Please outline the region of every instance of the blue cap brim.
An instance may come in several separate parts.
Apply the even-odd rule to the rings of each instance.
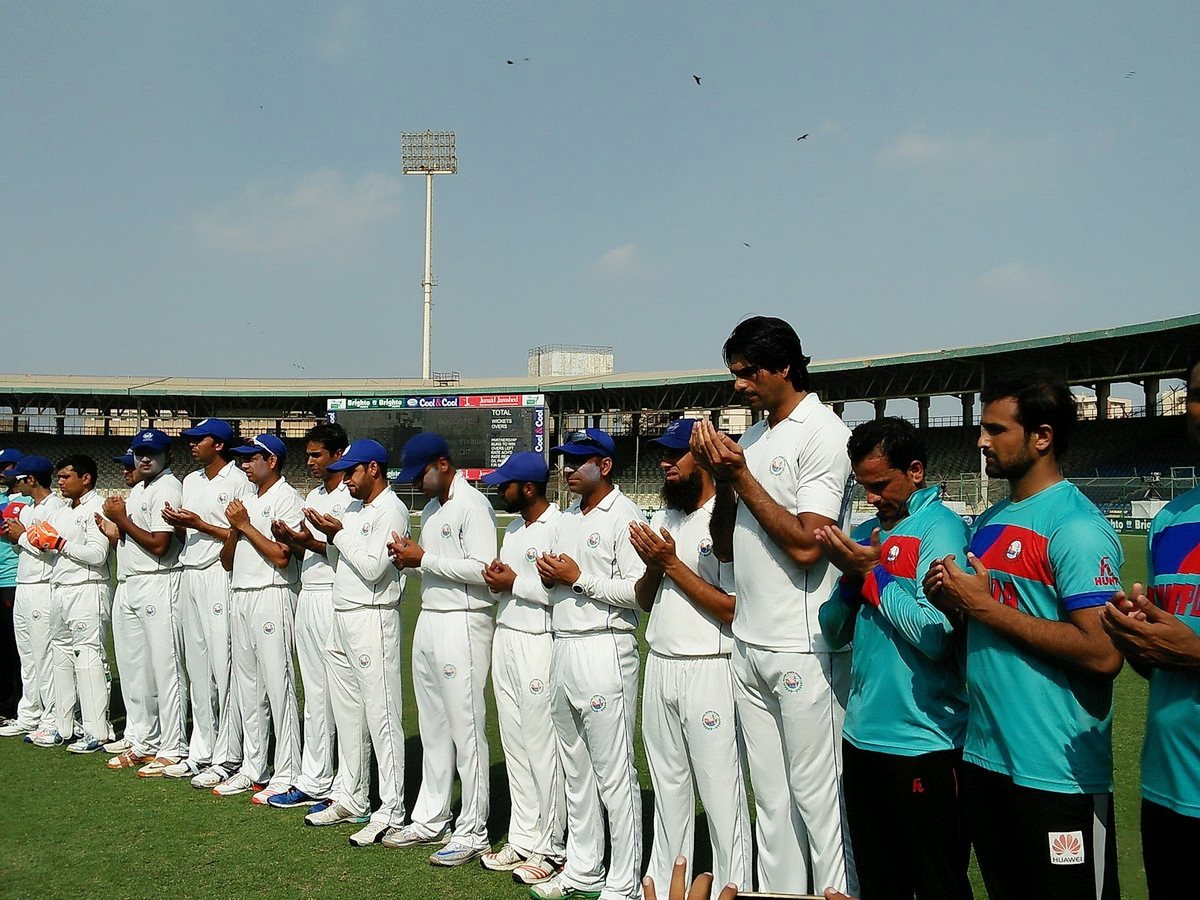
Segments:
[[[557,446],[551,448],[550,452],[575,457],[587,457],[598,456],[612,458],[613,453],[589,444],[579,444],[570,443]]]
[[[491,472],[483,474],[480,478],[480,482],[486,484],[496,486],[502,485],[512,481],[519,480],[508,476],[503,470],[498,469]]]
[[[659,446],[668,449],[675,449],[680,450],[690,448],[690,442],[685,441],[681,442],[676,439],[661,437],[652,439],[647,442],[650,445]]]
[[[327,466],[325,471],[337,472],[349,470],[359,465],[364,465],[374,461],[379,464],[382,468],[386,467],[386,461],[374,459],[348,458],[344,456],[343,457]]]
[[[423,464],[403,468],[396,477],[392,479],[392,484],[403,485],[410,485],[417,478],[421,475],[428,463],[421,463]]]
[[[257,454],[271,455],[280,458],[284,454],[278,454],[253,444],[245,444],[238,447],[231,448],[231,452],[237,454],[248,457]]]

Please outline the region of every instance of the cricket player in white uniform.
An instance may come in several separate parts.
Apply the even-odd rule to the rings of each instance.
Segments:
[[[140,757],[156,753],[138,772],[139,777],[161,777],[165,768],[180,761],[187,754],[186,709],[181,623],[179,617],[180,543],[175,528],[162,518],[164,509],[181,505],[181,484],[170,469],[170,436],[157,429],[146,429],[136,434],[129,450],[136,462],[139,477],[127,500],[115,495],[104,500],[103,515],[119,528],[126,574],[124,606],[117,612],[124,617],[134,665],[120,674],[130,693],[138,697],[148,715],[148,732],[137,734],[129,752]]]
[[[271,536],[275,519],[296,530],[304,518],[302,499],[282,474],[287,446],[275,435],[263,434],[234,449],[256,493],[241,500],[232,500],[225,511],[231,530],[221,549],[221,563],[231,574],[231,593],[234,681],[243,727],[243,760],[240,770],[212,789],[216,796],[230,796],[254,790],[253,802],[264,806],[270,797],[287,791],[299,774],[301,746],[293,661],[294,641],[294,615],[300,566],[290,547]],[[273,725],[275,748],[273,773],[268,765],[269,733],[268,718]]]
[[[737,705],[755,796],[760,891],[810,893],[829,887],[855,894],[857,890],[841,795],[841,730],[850,681],[850,652],[832,652],[819,627],[818,610],[834,589],[838,573],[824,557],[815,531],[842,520],[849,495],[848,428],[808,390],[807,358],[793,329],[779,318],[752,317],[740,322],[724,345],[724,358],[733,376],[735,392],[767,417],[750,427],[737,444],[706,421],[696,422],[691,441],[692,456],[720,482],[727,482],[738,500],[718,492],[710,523],[715,554],[722,560],[736,560],[733,664],[738,691]]]
[[[51,577],[51,645],[57,729],[49,745],[65,742],[74,730],[75,708],[79,703],[83,732],[82,738],[66,747],[72,753],[98,752],[112,735],[108,717],[109,679],[105,645],[105,633],[111,610],[108,558],[112,546],[95,519],[102,509],[102,500],[94,489],[97,473],[95,460],[83,455],[69,455],[56,464],[56,475],[60,492],[69,505],[54,511],[41,525],[26,533],[33,547],[55,554]]]
[[[492,678],[509,783],[511,807],[507,841],[499,850],[483,854],[481,864],[492,871],[512,871],[516,884],[535,884],[548,880],[561,870],[564,858],[565,799],[562,768],[550,707],[550,667],[553,644],[550,595],[537,570],[536,560],[550,549],[551,536],[562,512],[546,499],[547,465],[543,455],[535,452],[515,452],[500,468],[483,476],[482,482],[496,486],[507,511],[518,515],[508,526],[497,558],[484,571],[485,582],[498,599],[492,654]]]
[[[30,545],[27,531],[44,522],[51,513],[65,506],[65,502],[50,489],[53,467],[49,458],[25,455],[7,474],[13,480],[13,489],[31,498],[14,517],[5,516],[4,535],[14,546],[18,555],[17,585],[13,612],[15,633],[21,665],[22,693],[15,721],[0,728],[0,736],[24,736],[32,744],[33,736],[41,732],[44,739],[55,731],[52,659],[50,649],[50,577],[54,556]]]
[[[634,752],[639,658],[635,633],[637,618],[636,584],[646,569],[629,540],[629,524],[643,520],[640,509],[611,482],[615,445],[610,435],[597,428],[574,433],[551,451],[560,453],[569,489],[581,497],[557,521],[550,552],[538,558],[537,567],[544,583],[552,586],[554,642],[550,677],[552,712],[564,769],[567,805],[567,858],[563,872],[529,890],[533,898],[599,897],[603,900],[630,900],[641,896],[639,877],[642,847],[641,802]],[[612,846],[607,875],[604,868],[604,827],[600,803],[607,814]]]
[[[404,733],[401,716],[401,601],[407,577],[391,563],[389,545],[394,539],[409,534],[409,510],[390,488],[387,478],[387,450],[375,440],[365,439],[354,441],[329,469],[340,473],[352,499],[341,519],[308,507],[304,513],[310,526],[324,533],[336,553],[333,592],[334,616],[326,653],[328,685],[338,743],[339,766],[333,802],[311,811],[304,819],[307,825],[365,824],[349,841],[353,846],[369,846],[404,824]],[[380,806],[372,815],[369,805],[372,748],[378,765]]]
[[[664,449],[663,509],[655,514],[649,526],[639,522],[631,524],[630,541],[648,568],[636,586],[639,606],[651,614],[646,635],[651,651],[646,665],[642,704],[643,737],[654,793],[654,837],[648,872],[657,884],[669,884],[676,858],[693,858],[695,802],[697,788],[708,819],[715,885],[750,885],[752,855],[749,816],[734,704],[734,686],[730,658],[734,640],[729,627],[734,615],[733,566],[714,557],[709,524],[717,490],[712,478],[697,465],[688,448],[694,421],[680,418],[671,423],[662,436],[649,442]]]
[[[167,523],[184,530],[184,545],[179,558],[182,566],[179,603],[193,723],[187,758],[163,770],[164,777],[189,778],[197,789],[213,789],[240,768],[242,758],[241,717],[232,680],[232,650],[230,624],[230,575],[220,564],[220,550],[230,531],[226,510],[231,501],[248,496],[254,491],[240,467],[232,460],[231,448],[237,441],[233,428],[224,420],[209,418],[181,432],[200,468],[183,478],[181,508],[164,508],[162,516]]]
[[[286,791],[270,797],[267,803],[276,809],[310,806],[334,794],[336,735],[326,673],[326,651],[333,622],[333,586],[336,549],[330,547],[323,531],[313,532],[304,520],[296,530],[277,519],[273,524],[272,535],[290,547],[294,555],[302,556],[300,576],[301,584],[295,618],[296,646],[304,692],[303,743],[300,772],[295,783]],[[341,471],[327,469],[339,459],[349,444],[345,430],[337,423],[320,423],[305,434],[306,459],[309,473],[321,482],[304,498],[305,517],[309,509],[341,521],[351,499]]]
[[[494,625],[491,608],[496,601],[484,582],[483,570],[497,557],[496,517],[489,501],[456,470],[444,437],[430,432],[413,436],[402,450],[402,469],[395,481],[400,484],[417,483],[428,501],[422,511],[419,543],[402,536],[390,546],[395,565],[421,574],[421,609],[413,638],[413,679],[423,751],[422,782],[409,825],[381,841],[388,847],[446,844],[429,857],[432,865],[457,866],[479,857],[490,848],[486,828],[489,809],[489,760],[484,689],[488,674]],[[451,794],[456,767],[461,784],[462,807],[456,825],[451,829]]]

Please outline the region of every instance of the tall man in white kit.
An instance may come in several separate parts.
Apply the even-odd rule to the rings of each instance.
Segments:
[[[551,713],[549,683],[553,639],[549,590],[542,582],[536,566],[537,558],[549,551],[551,536],[562,511],[546,499],[547,465],[542,453],[528,451],[513,453],[500,468],[481,477],[483,482],[495,486],[507,512],[519,514],[507,527],[498,556],[483,573],[489,589],[499,597],[492,653],[492,678],[509,783],[511,806],[507,843],[497,851],[483,854],[482,866],[495,871],[511,871],[517,884],[533,884],[548,880],[560,871],[564,858],[565,801],[562,768]]]
[[[818,528],[840,523],[849,494],[848,427],[809,390],[808,360],[792,327],[781,319],[758,316],[741,321],[724,344],[724,358],[734,379],[734,392],[767,417],[751,426],[737,443],[705,421],[697,422],[691,440],[692,456],[720,482],[727,482],[738,500],[719,492],[710,523],[715,554],[722,560],[735,560],[736,606],[732,625],[737,704],[755,794],[759,890],[774,892],[813,893],[829,887],[855,894],[856,886],[841,796],[841,729],[850,682],[850,652],[834,652],[819,629],[818,610],[834,589],[839,572],[826,561],[815,535]]]
[[[421,513],[421,530],[418,543],[402,536],[389,547],[397,567],[416,570],[421,576],[421,610],[414,633],[412,667],[423,753],[422,782],[409,825],[383,839],[384,846],[399,847],[446,843],[429,857],[434,866],[460,866],[489,850],[486,826],[489,809],[489,760],[484,689],[488,674],[494,625],[491,608],[496,601],[484,582],[483,571],[497,555],[496,520],[490,502],[457,471],[444,437],[427,431],[411,437],[402,450],[402,470],[394,481],[399,484],[417,484],[428,500]],[[462,808],[455,828],[451,829],[451,794],[456,767],[461,783]]]
[[[272,538],[272,523],[278,519],[293,530],[304,520],[302,499],[282,474],[287,446],[275,435],[261,434],[234,450],[257,493],[240,500],[231,501],[225,512],[231,528],[221,550],[221,563],[231,574],[231,594],[234,684],[242,717],[243,759],[240,770],[212,789],[217,796],[230,796],[256,789],[252,802],[265,805],[270,797],[287,791],[299,774],[301,747],[293,662],[294,640],[294,615],[300,567],[289,546]],[[268,716],[273,726],[275,749],[273,769],[268,766],[269,731]]]
[[[182,567],[179,602],[193,722],[187,759],[162,770],[165,777],[190,777],[195,788],[211,789],[237,771],[242,761],[241,717],[232,683],[232,655],[229,611],[230,575],[219,563],[221,548],[230,531],[225,509],[232,500],[248,496],[253,490],[244,473],[232,459],[231,447],[238,441],[233,428],[222,419],[208,418],[181,432],[200,468],[182,479],[182,508],[163,508],[163,520],[186,531],[180,558]]]
[[[137,771],[140,777],[161,777],[166,767],[177,763],[187,755],[186,710],[182,632],[178,606],[180,572],[179,559],[180,544],[175,528],[161,517],[165,508],[181,504],[181,484],[170,469],[170,437],[156,428],[137,432],[129,449],[140,475],[127,500],[115,495],[104,500],[103,513],[119,529],[126,577],[123,602],[114,614],[125,617],[122,626],[134,665],[121,672],[123,688],[138,699],[140,707],[148,712],[146,733],[135,733],[126,759],[157,754]]]
[[[585,897],[606,900],[630,900],[641,896],[641,801],[634,756],[638,672],[636,583],[646,569],[629,540],[629,524],[643,520],[640,509],[612,483],[615,443],[605,431],[593,428],[573,433],[551,452],[560,452],[569,490],[581,497],[557,521],[550,552],[538,558],[539,575],[552,590],[554,642],[551,666],[552,713],[561,748],[566,788],[568,833],[566,866],[559,875],[530,889],[533,898]],[[611,844],[611,861],[606,874],[604,867],[604,827],[600,803],[607,814]]]
[[[333,591],[333,622],[326,649],[328,686],[338,743],[338,779],[332,803],[316,805],[305,818],[306,825],[318,826],[354,823],[366,825],[348,839],[353,846],[368,846],[380,840],[389,829],[399,829],[404,824],[404,734],[401,716],[401,603],[406,579],[390,559],[389,543],[409,532],[409,511],[390,488],[387,479],[387,450],[375,440],[361,439],[353,442],[327,470],[340,473],[352,499],[341,519],[308,507],[304,513],[311,527],[322,531],[336,552]],[[380,806],[372,815],[369,805],[372,748],[378,765]]]
[[[714,885],[749,885],[752,853],[748,809],[734,705],[734,686],[730,658],[734,640],[729,627],[734,615],[733,566],[714,557],[709,525],[717,489],[710,475],[697,465],[688,448],[695,421],[679,418],[649,444],[664,448],[662,497],[666,508],[655,513],[649,526],[639,521],[630,526],[630,541],[648,568],[637,584],[638,603],[650,616],[646,637],[650,647],[643,689],[643,735],[654,794],[654,840],[647,874],[659,885],[669,884],[676,858],[693,859],[695,799],[697,789],[705,809],[712,846]]]
[[[277,808],[309,806],[321,799],[333,797],[336,737],[326,675],[326,650],[333,621],[333,587],[336,550],[330,547],[323,531],[311,531],[304,521],[294,530],[278,518],[272,525],[272,536],[290,546],[295,555],[301,556],[301,586],[295,617],[297,655],[304,689],[303,744],[300,772],[296,781],[288,790],[270,797],[268,804]],[[311,510],[341,520],[351,499],[340,471],[327,468],[341,457],[349,442],[345,431],[339,424],[326,422],[314,426],[304,435],[309,474],[321,481],[305,498],[305,516]]]

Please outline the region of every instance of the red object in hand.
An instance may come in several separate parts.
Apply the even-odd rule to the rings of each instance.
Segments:
[[[12,520],[19,519],[20,512],[28,505],[21,501],[14,501],[7,504],[0,515],[5,520]]]

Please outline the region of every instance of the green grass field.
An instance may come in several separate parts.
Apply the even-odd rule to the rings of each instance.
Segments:
[[[0,809],[0,897],[233,897],[250,896],[446,898],[516,898],[526,895],[503,874],[489,874],[474,864],[453,870],[431,868],[424,850],[352,849],[346,839],[355,827],[305,828],[302,810],[283,811],[253,806],[248,794],[226,800],[191,788],[186,781],[139,780],[132,770],[108,772],[102,755],[75,757],[61,750],[37,749],[16,739],[1,740],[0,755],[4,801]],[[1114,733],[1118,843],[1123,897],[1146,897],[1138,827],[1138,768],[1146,699],[1146,684],[1127,667],[1117,682]],[[506,781],[494,710],[489,711],[489,731],[493,801],[489,829],[494,841],[503,838],[508,816]],[[420,781],[420,747],[411,685],[406,678],[403,702],[407,735],[406,796],[410,808]],[[1125,584],[1144,578],[1144,538],[1123,537],[1127,559],[1123,572]],[[418,609],[414,578],[406,595],[404,611],[406,660]],[[652,803],[641,742],[637,747],[647,837]],[[696,861],[704,866],[709,854],[702,828]],[[976,876],[976,896],[985,896]]]

